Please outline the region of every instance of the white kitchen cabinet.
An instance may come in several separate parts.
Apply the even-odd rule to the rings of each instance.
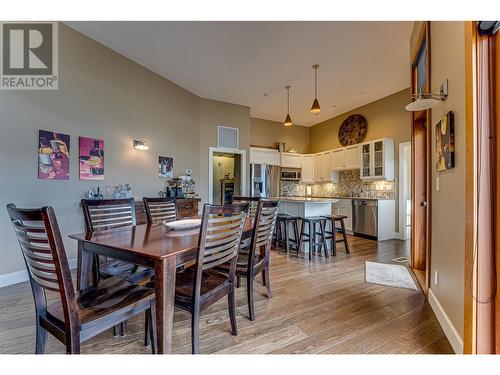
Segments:
[[[360,175],[362,180],[394,180],[394,140],[392,139],[386,138],[372,141],[361,144],[361,158]]]
[[[332,151],[332,169],[337,171],[346,169],[345,149],[344,148],[340,148]]]
[[[345,229],[348,234],[353,234],[353,216],[352,203],[352,199],[339,199],[339,201],[333,204],[332,210],[333,214],[340,215],[344,215],[347,217],[344,221]]]
[[[300,154],[290,153],[282,153],[281,163],[281,167],[284,168],[301,168],[302,166],[301,159],[301,155]]]
[[[334,182],[338,182],[338,173],[332,169],[332,154],[330,151],[319,153],[314,155],[314,181],[317,183]]]
[[[250,147],[250,164],[260,164],[275,165],[280,166],[280,154],[278,150],[262,148]]]
[[[360,159],[361,161],[361,150],[360,145],[355,145],[353,146],[348,146],[344,148],[345,160],[345,169],[349,170],[354,169],[359,169],[361,166]]]
[[[310,184],[314,183],[314,155],[312,154],[304,154],[306,155],[301,155],[301,182],[306,184]]]

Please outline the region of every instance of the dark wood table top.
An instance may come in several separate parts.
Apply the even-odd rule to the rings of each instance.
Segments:
[[[199,228],[188,230],[177,231],[169,229],[161,224],[142,224],[140,225],[83,233],[69,235],[70,238],[77,240],[100,245],[120,250],[124,250],[144,256],[156,259],[162,259],[167,257],[174,256],[196,250],[198,245]],[[244,237],[248,237],[251,233],[253,229],[253,220],[249,218],[245,221],[244,233]]]

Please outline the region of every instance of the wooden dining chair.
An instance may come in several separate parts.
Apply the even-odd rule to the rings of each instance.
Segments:
[[[35,354],[44,354],[47,331],[66,346],[66,354],[79,354],[81,343],[114,326],[119,324],[140,313],[146,312],[151,323],[147,328],[152,336],[155,323],[155,309],[154,290],[128,282],[121,278],[111,277],[99,282],[93,286],[75,293],[64,246],[54,211],[50,206],[37,209],[19,209],[13,204],[8,204],[7,210],[16,233],[27,270],[35,304],[36,336]],[[46,295],[47,291],[57,293],[59,298],[56,302],[48,305]],[[155,351],[155,345],[151,348]]]
[[[247,196],[249,197],[241,196],[234,196],[233,199],[233,204],[237,204],[236,203],[240,204],[249,203],[248,216],[252,217],[252,218],[256,216],[257,206],[260,198],[259,197],[255,197]]]
[[[175,221],[178,217],[178,213],[176,203],[176,198],[151,198],[143,197],[144,206],[146,213],[148,223],[151,224],[161,223],[167,221]]]
[[[99,230],[104,230],[136,225],[135,206],[134,201],[131,197],[130,199],[112,199],[96,200],[82,199],[81,204],[84,215],[86,230],[88,232],[93,232]],[[138,271],[138,266],[134,264],[124,261],[111,259],[101,256],[96,256],[94,267],[94,277],[97,279],[110,277],[114,276],[127,277]],[[137,275],[139,279],[150,276],[151,272],[147,270],[146,274]]]
[[[247,251],[241,249],[237,259],[235,276],[247,279],[247,300],[250,320],[255,320],[255,313],[253,299],[253,290],[255,277],[262,272],[262,282],[266,289],[268,298],[272,298],[270,283],[269,271],[270,263],[270,252],[272,239],[277,219],[279,208],[279,201],[275,200],[260,199],[257,206],[255,222],[249,250]],[[218,267],[218,269],[228,273],[230,269],[230,265],[226,263]]]
[[[235,292],[234,280],[238,250],[246,218],[247,205],[226,205],[222,206],[206,204],[203,209],[202,222],[199,235],[197,256],[195,264],[176,274],[176,282],[175,305],[181,309],[190,312],[192,317],[191,322],[192,350],[193,354],[199,353],[199,321],[201,312],[222,298],[227,295],[232,334],[237,335]],[[217,272],[214,268],[227,262],[230,264],[228,273]]]

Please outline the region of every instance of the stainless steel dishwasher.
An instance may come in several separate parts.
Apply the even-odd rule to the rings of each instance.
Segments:
[[[354,199],[352,200],[353,210],[353,232],[356,234],[366,235],[368,236],[377,237],[378,229],[378,204],[377,200]]]

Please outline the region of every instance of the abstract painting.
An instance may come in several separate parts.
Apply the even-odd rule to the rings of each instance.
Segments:
[[[442,117],[441,121],[436,124],[435,133],[435,146],[436,168],[437,171],[442,171],[453,168],[455,165],[454,131],[454,115],[451,111]]]
[[[162,178],[173,178],[173,159],[174,158],[170,157],[159,156],[159,177]]]
[[[80,180],[104,180],[104,140],[84,137],[79,137],[79,170]]]
[[[63,134],[50,131],[39,130],[39,137],[38,141],[39,145],[38,160],[38,179],[64,180],[69,180],[70,141],[70,136]]]

